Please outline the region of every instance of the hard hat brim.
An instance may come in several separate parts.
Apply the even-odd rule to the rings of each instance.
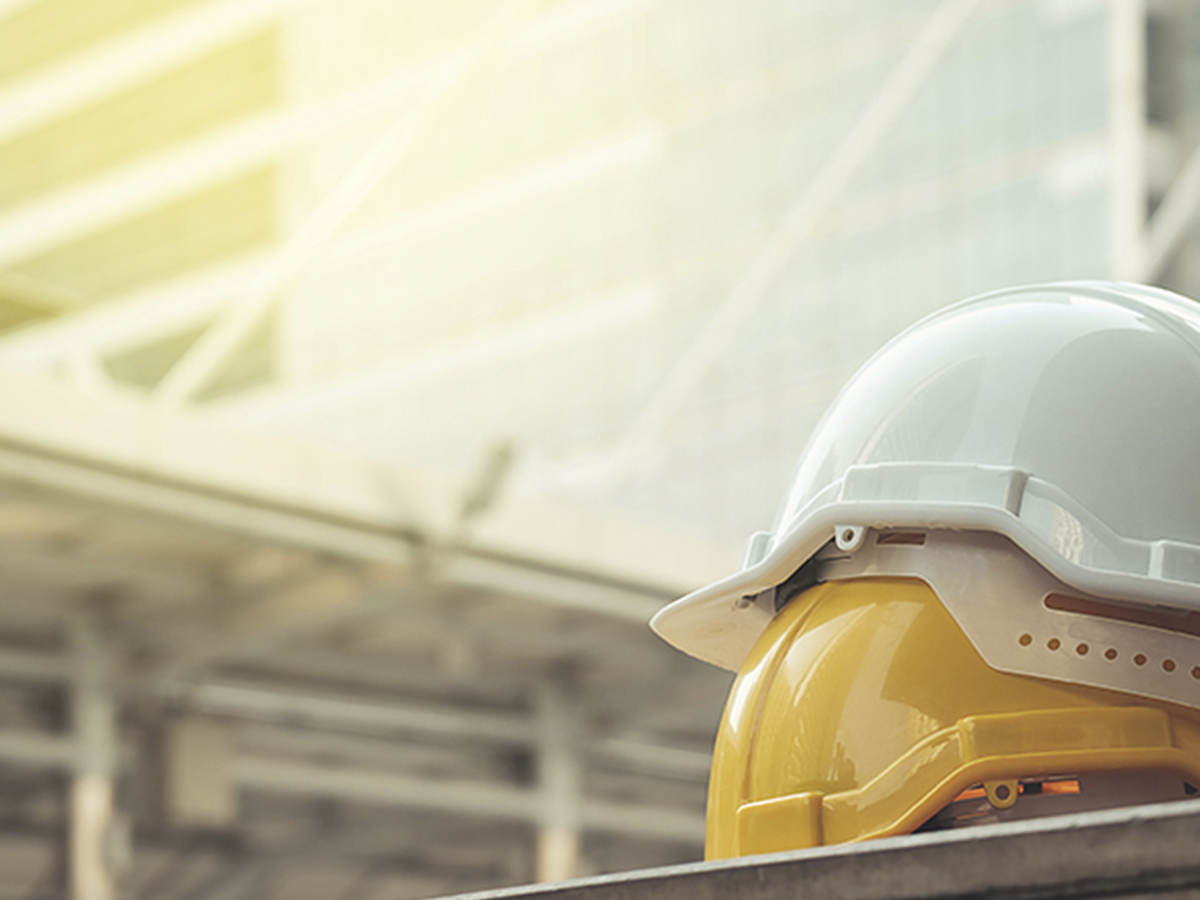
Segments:
[[[1139,601],[1187,610],[1200,610],[1200,546],[1171,541],[1143,541],[1119,536],[1057,487],[1014,468],[976,465],[897,463],[849,467],[844,476],[817,495],[761,560],[728,577],[690,593],[660,610],[649,623],[658,635],[683,652],[725,669],[737,672],[775,611],[750,600],[784,581],[845,527],[889,528],[908,527],[992,532],[1007,537],[1064,583],[1098,597]],[[882,496],[906,498],[882,500],[861,498]]]

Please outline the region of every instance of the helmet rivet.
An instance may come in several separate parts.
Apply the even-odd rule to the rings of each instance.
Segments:
[[[1088,643],[1081,643],[1077,645],[1076,650],[1077,654],[1081,656],[1087,655],[1090,649]]]
[[[1032,642],[1032,635],[1026,633],[1019,636],[1019,644],[1022,646],[1029,646]]]
[[[1106,659],[1111,660],[1115,660],[1119,654],[1115,648],[1110,648],[1105,651],[1105,655]]]
[[[1168,672],[1172,672],[1176,669],[1176,664],[1174,660],[1167,658],[1162,663],[1162,667],[1164,671]]]
[[[1144,665],[1147,661],[1147,657],[1143,654],[1139,653],[1133,657],[1133,661],[1135,665],[1140,666]]]
[[[855,525],[837,525],[834,530],[834,540],[839,551],[853,553],[863,544],[866,533],[866,527]]]
[[[1057,638],[1052,638],[1048,640],[1047,645],[1048,649],[1053,650],[1057,650],[1061,645],[1061,641]]]

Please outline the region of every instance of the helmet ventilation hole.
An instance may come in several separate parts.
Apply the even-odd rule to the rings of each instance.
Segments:
[[[1168,673],[1174,672],[1178,665],[1175,659],[1166,658],[1161,661],[1161,669]],[[1033,634],[1026,632],[1019,635],[1016,642],[1023,647],[1028,647],[1034,642]],[[1090,653],[1091,647],[1087,642],[1079,642],[1074,649],[1076,654],[1081,657],[1086,656]],[[1062,647],[1062,641],[1056,637],[1050,637],[1046,643],[1047,650],[1056,651]],[[1137,653],[1132,656],[1132,661],[1135,666],[1142,667],[1148,662],[1148,657],[1143,653]],[[1103,654],[1104,658],[1109,661],[1115,661],[1119,655],[1118,649],[1114,647],[1108,647]],[[1200,681],[1200,665],[1195,665],[1190,670],[1191,677]]]

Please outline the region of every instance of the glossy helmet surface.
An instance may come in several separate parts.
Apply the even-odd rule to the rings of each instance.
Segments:
[[[910,831],[975,802],[988,815],[1052,811],[1184,795],[1200,778],[1200,485],[1190,460],[1200,445],[1200,313],[1190,300],[1157,289],[1125,284],[1065,283],[999,291],[960,303],[920,321],[880,350],[845,387],[815,430],[774,532],[753,538],[743,570],[674,602],[653,619],[659,635],[694,656],[738,672],[717,740],[709,800],[709,857],[802,847]],[[1074,784],[1073,807],[1047,801],[1064,784]]]
[[[1025,287],[994,292],[953,305],[922,320],[885,345],[845,386],[814,431],[774,531],[753,536],[744,569],[664,607],[651,622],[660,636],[691,655],[736,672],[774,612],[742,601],[780,584],[833,537],[839,527],[913,526],[982,530],[1006,536],[1063,582],[1096,595],[1200,611],[1200,478],[1195,478],[1195,454],[1200,445],[1200,306],[1168,291],[1137,285],[1081,282]]]

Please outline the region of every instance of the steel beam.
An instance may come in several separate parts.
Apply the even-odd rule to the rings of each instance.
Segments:
[[[278,298],[329,242],[384,178],[398,168],[453,103],[497,71],[504,50],[525,23],[526,13],[517,11],[524,5],[515,1],[501,5],[499,13],[481,24],[478,37],[433,86],[426,89],[413,107],[375,141],[317,205],[314,211],[291,233],[275,258],[259,272],[244,296],[226,308],[176,362],[153,391],[154,399],[175,407],[189,400],[220,368]]]
[[[67,115],[116,92],[142,82],[282,19],[313,0],[209,0],[189,6],[178,13],[153,20],[69,58],[66,62],[41,71],[0,92],[0,141]],[[645,0],[595,0],[589,3],[574,3],[553,15],[545,15],[514,44],[517,51],[531,52],[541,45],[551,45],[576,32],[593,28],[607,19],[627,15],[636,8],[645,6]],[[11,16],[36,0],[0,0],[0,19]]]
[[[351,656],[333,649],[304,645],[292,647],[257,650],[251,654],[232,654],[231,662],[268,672],[281,682],[352,684],[365,691],[396,694],[411,691],[419,695],[429,695],[448,690],[468,703],[496,708],[514,708],[523,703],[537,677],[535,672],[515,673],[513,679],[498,683],[469,676],[457,676],[443,672],[417,660],[401,660],[392,655]]]
[[[388,531],[362,523],[246,499],[240,500],[214,487],[210,489],[86,466],[40,454],[31,455],[0,447],[0,479],[9,472],[20,479],[44,478],[59,491],[71,491],[95,498],[268,539],[340,554],[352,559],[405,561],[417,544],[399,528]],[[477,539],[472,545],[458,550],[438,570],[438,583],[483,590],[552,606],[642,624],[662,603],[674,595],[674,590],[610,579],[599,572],[591,574],[567,564],[488,553],[479,547],[487,544]]]
[[[0,362],[28,368],[44,368],[56,358],[84,353],[110,355],[200,326],[254,284],[260,273],[279,264],[282,247],[229,260],[47,321],[30,324],[0,338]],[[339,236],[305,267],[325,273],[368,264],[382,253],[394,253],[407,244],[454,231],[465,222],[552,195],[615,172],[644,166],[659,156],[662,149],[661,133],[648,125],[622,132],[554,159],[499,178],[418,211],[406,211]],[[481,352],[502,352],[503,342],[518,343],[533,336],[498,334],[477,346],[448,348],[468,365]],[[401,382],[425,377],[441,367],[419,359],[395,375],[382,372],[362,375],[365,390],[375,389],[375,379],[397,378]],[[289,410],[287,391],[269,391],[246,397],[251,410],[277,403]],[[321,396],[338,397],[339,385],[330,385]],[[531,321],[530,330],[562,324],[552,322],[543,326]]]
[[[1200,146],[1197,146],[1191,153],[1157,208],[1146,229],[1145,248],[1140,270],[1136,275],[1137,280],[1154,282],[1158,280],[1187,233],[1195,225],[1200,206]]]
[[[350,770],[243,755],[234,765],[234,779],[245,789],[309,796],[322,796],[354,801],[537,823],[542,813],[538,794],[531,789],[485,782],[411,777],[357,769]],[[703,816],[638,804],[620,804],[587,800],[582,807],[583,827],[597,831],[694,844],[703,839]]]
[[[490,594],[543,603],[560,608],[581,612],[602,610],[607,617],[643,626],[663,603],[675,597],[613,584],[596,583],[586,584],[569,576],[548,572],[530,573],[517,570],[503,560],[476,555],[459,554],[448,559],[438,567],[438,578],[448,583],[476,589]]]
[[[364,461],[350,455],[200,417],[168,414],[122,398],[87,397],[37,378],[8,374],[0,399],[0,479],[64,496],[235,533],[358,560],[406,566],[432,546],[449,560],[437,570],[438,581],[639,622],[689,582],[720,573],[730,562],[728,550],[662,532],[616,516],[582,512],[535,498],[505,499],[475,525],[469,543],[447,544],[461,500],[460,489],[421,472]]]
[[[452,767],[484,770],[497,776],[511,770],[511,754],[497,751],[497,745],[465,740],[456,742],[449,752],[444,742],[426,742],[396,739],[395,735],[348,734],[340,731],[320,731],[288,725],[243,720],[237,723],[237,744],[244,753],[261,758],[280,756],[295,759],[304,753],[325,763],[334,762],[348,766],[391,770],[442,771]]]
[[[387,118],[410,103],[413,92],[426,82],[439,80],[460,61],[454,56],[433,63],[403,68],[386,78],[328,101],[262,113],[142,161],[136,162],[18,207],[0,218],[0,266],[79,237],[269,161],[294,148],[364,119]]]
[[[265,744],[346,756],[354,767],[345,770],[245,753],[234,764],[234,778],[241,787],[527,821],[540,826],[540,872],[545,879],[565,877],[575,865],[581,828],[694,845],[703,838],[703,820],[696,812],[581,798],[581,726],[567,698],[541,691],[536,720],[520,714],[463,710],[404,703],[369,703],[342,695],[314,695],[228,683],[170,684],[161,691],[162,698],[179,701],[186,710],[265,721],[359,730],[372,734],[419,733],[445,738],[535,747],[541,751],[538,789],[489,782],[432,779],[367,769],[361,763],[394,763],[406,756],[373,743],[363,745],[347,735],[298,734],[295,740],[269,732]],[[76,773],[72,789],[74,866],[79,882],[108,888],[97,841],[103,841],[112,817],[112,778],[116,771],[115,698],[108,660],[92,655],[103,651],[91,624],[76,627],[73,639],[78,664],[72,678],[77,737],[70,740],[36,733],[0,732],[0,760],[40,767],[69,767]],[[589,753],[618,762],[631,757],[678,776],[682,750],[611,738],[586,747]],[[49,656],[30,665],[40,679],[55,673],[67,676],[57,657]],[[78,892],[79,897],[105,897],[110,895]]]
[[[261,28],[307,0],[210,0],[185,7],[181,12],[149,22],[71,57],[66,62],[40,71],[0,92],[0,142],[69,114],[114,93],[144,81]],[[7,0],[0,7],[0,18],[14,2]]]
[[[711,766],[711,753],[638,740],[610,737],[598,739],[590,743],[590,750],[596,757],[628,769],[661,775],[671,776],[680,780],[707,781]]]
[[[651,837],[667,842],[683,845],[690,845],[698,850],[703,843],[705,834],[705,824],[702,810],[691,811],[659,808],[639,803],[621,803],[589,799],[585,802],[583,810],[583,821],[585,829],[612,834]]]
[[[152,392],[157,401],[178,407],[204,386],[278,298],[278,294],[296,278],[313,255],[319,252],[387,175],[401,163],[466,80],[493,48],[490,44],[485,47],[475,47],[455,60],[389,128],[376,140],[324,197],[320,199],[312,213],[291,233],[270,266],[263,267],[238,302],[227,306],[171,368]],[[487,22],[485,32],[504,34],[505,30]]]
[[[61,654],[10,647],[0,648],[0,678],[37,683],[60,684],[66,681],[72,673],[72,667],[69,658]]]
[[[531,821],[537,816],[536,795],[525,789],[484,782],[437,779],[369,771],[361,768],[344,769],[242,755],[234,764],[234,778],[241,787],[255,790],[296,794],[303,796],[325,796],[348,800],[518,820]]]
[[[211,594],[211,587],[202,576],[189,577],[152,564],[138,565],[127,559],[106,560],[95,554],[66,552],[54,548],[52,543],[0,542],[0,570],[4,577],[16,582],[49,586],[60,590],[78,593],[97,590],[130,589],[138,593],[180,603],[194,602]]]
[[[453,344],[434,347],[429,352],[401,361],[390,361],[369,370],[319,384],[287,384],[239,394],[229,400],[213,402],[206,407],[234,417],[252,420],[272,420],[302,416],[377,395],[402,390],[464,369],[501,363],[545,347],[627,329],[646,322],[657,310],[661,301],[654,286],[635,285],[607,296],[548,315],[531,316],[504,329]]]
[[[373,702],[343,693],[306,691],[226,679],[194,681],[164,681],[155,690],[162,698],[179,702],[184,709],[250,720],[320,728],[347,729],[369,735],[403,733],[452,738],[494,745],[534,748],[537,737],[535,718],[524,713],[394,700]],[[600,737],[587,743],[586,756],[610,765],[685,780],[703,780],[708,776],[710,754],[640,738]],[[70,660],[57,653],[0,648],[0,678],[60,685],[72,675]],[[57,766],[69,747],[53,735],[0,731],[0,757],[27,764],[44,758]],[[382,753],[377,744],[347,737],[329,739],[346,754],[360,752],[377,761]],[[297,732],[296,743],[321,742],[325,736],[311,732]]]
[[[68,768],[74,764],[77,753],[76,743],[69,738],[57,735],[34,732],[7,730],[0,730],[0,760],[27,767],[59,769]]]
[[[21,207],[0,218],[0,266],[83,235],[263,163],[342,128],[367,120],[391,120],[397,112],[410,108],[422,86],[442,82],[478,51],[473,47],[456,50],[423,63],[402,67],[381,79],[326,102],[268,112],[145,160],[138,162]],[[549,28],[549,23],[563,20],[563,9],[536,16],[505,37],[507,42],[530,53],[541,52],[568,39],[576,40],[588,33]],[[574,0],[581,10],[611,5],[621,16],[646,8],[646,3]],[[610,19],[594,14],[589,21],[603,26]]]
[[[303,723],[310,728],[327,727],[353,730],[368,734],[407,733],[533,748],[537,747],[537,719],[521,712],[506,712],[394,700],[372,702],[342,693],[302,691],[220,679],[196,683],[165,683],[160,689],[161,696],[178,698],[185,708],[216,714],[283,723]],[[709,754],[642,739],[611,737],[589,741],[583,749],[588,756],[613,764],[659,775],[671,775],[686,780],[705,780],[710,764]]]
[[[272,256],[270,252],[259,252],[224,261],[150,286],[100,304],[90,305],[64,316],[28,325],[0,337],[0,362],[12,367],[44,369],[61,357],[85,353],[101,356],[110,355],[197,327],[245,287]]]
[[[526,716],[403,702],[371,702],[341,694],[272,689],[229,681],[213,681],[197,684],[167,684],[159,690],[164,697],[178,697],[184,707],[205,712],[280,722],[303,722],[372,733],[399,732],[421,733],[440,737],[487,741],[515,745],[528,745],[532,739],[532,724]]]

